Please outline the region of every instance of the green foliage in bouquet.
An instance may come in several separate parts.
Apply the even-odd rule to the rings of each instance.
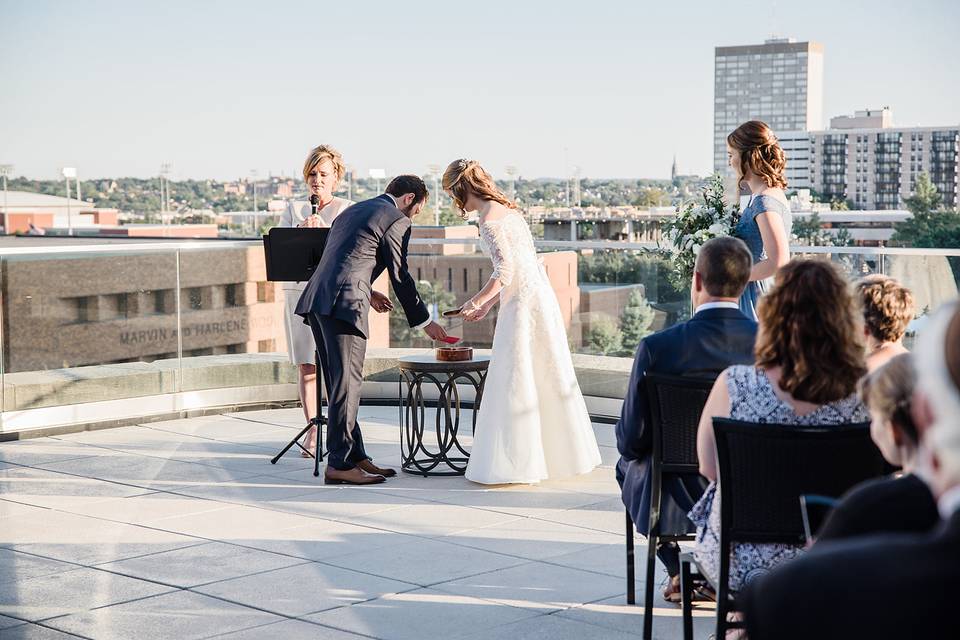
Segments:
[[[725,203],[724,198],[725,191],[723,178],[719,174],[715,174],[704,187],[700,199],[690,201],[679,207],[675,217],[663,225],[663,242],[659,245],[660,250],[670,261],[673,267],[668,276],[672,285],[679,289],[688,285],[693,275],[696,257],[700,247],[709,239],[732,235],[741,215],[738,205],[730,206]]]

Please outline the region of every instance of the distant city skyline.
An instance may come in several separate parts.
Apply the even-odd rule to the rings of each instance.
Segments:
[[[709,174],[713,163],[714,47],[760,44],[773,35],[824,44],[824,120],[860,109],[890,106],[898,126],[940,126],[960,123],[960,84],[950,81],[949,65],[960,57],[960,5],[946,0],[919,0],[913,3],[757,2],[635,3],[624,0],[589,3],[509,3],[498,0],[472,5],[429,1],[405,3],[210,2],[188,3],[181,0],[135,7],[119,2],[76,3],[0,0],[0,70],[4,85],[0,108],[0,164],[14,164],[14,175],[40,179],[58,178],[58,167],[77,166],[80,179],[158,176],[162,162],[171,164],[170,178],[234,179],[267,173],[296,175],[309,148],[324,141],[337,147],[362,177],[372,168],[425,174],[430,166],[464,156],[478,159],[499,179],[511,164],[523,178],[564,177],[580,166],[580,176],[595,178],[668,178],[675,155],[680,173]]]

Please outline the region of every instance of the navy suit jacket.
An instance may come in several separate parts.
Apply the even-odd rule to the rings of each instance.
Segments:
[[[301,295],[295,311],[306,319],[311,313],[335,317],[354,326],[365,338],[368,334],[368,319],[373,281],[385,270],[388,274],[395,294],[411,326],[416,326],[430,319],[429,312],[418,294],[415,283],[407,269],[407,252],[411,231],[411,220],[399,210],[389,196],[385,194],[356,204],[343,211],[332,223],[320,263]]]
[[[738,309],[714,308],[701,311],[691,319],[645,338],[639,344],[620,418],[616,426],[617,443],[621,458],[617,466],[617,478],[621,488],[623,501],[639,531],[646,534],[649,524],[652,434],[649,428],[650,416],[644,378],[649,373],[705,378],[715,378],[730,365],[753,363],[757,324]],[[700,475],[667,479],[662,486],[663,496],[660,523],[660,532],[679,534],[694,530],[686,514],[703,492],[706,482]]]

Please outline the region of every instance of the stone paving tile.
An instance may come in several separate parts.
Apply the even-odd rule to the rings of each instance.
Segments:
[[[636,634],[642,634],[644,609],[638,588],[638,605],[626,605],[626,597],[622,595],[558,612],[551,617],[586,622],[603,628]],[[682,638],[681,607],[664,602],[658,593],[654,601],[653,638]],[[715,612],[712,606],[699,606],[693,611],[694,631],[694,638],[708,638],[715,627]],[[602,637],[602,633],[594,637]]]
[[[362,572],[414,583],[423,587],[489,571],[524,564],[526,560],[450,544],[437,539],[426,539],[418,538],[409,542],[375,550],[325,558],[325,563]]]
[[[418,539],[408,535],[378,530],[342,522],[315,520],[309,525],[279,530],[255,539],[250,538],[230,541],[236,544],[302,559],[321,560],[363,552],[372,552],[378,549],[395,546]]]
[[[43,507],[56,508],[81,500],[88,502],[146,494],[150,489],[108,482],[92,478],[36,468],[16,467],[0,470],[0,495],[4,499]]]
[[[181,495],[197,497],[228,504],[244,504],[268,506],[274,509],[277,501],[312,493],[320,490],[317,484],[308,480],[300,480],[289,478],[281,478],[271,475],[262,475],[230,481],[194,485],[172,486],[165,489],[165,491]]]
[[[305,560],[225,543],[213,542],[205,544],[97,565],[97,568],[122,574],[128,576],[179,587],[187,588],[300,564]]]
[[[624,592],[624,582],[618,578],[539,562],[532,562],[517,566],[435,585],[435,589],[445,592],[491,600],[512,606],[532,609],[546,613],[612,597]]]
[[[195,538],[137,526],[51,511],[48,515],[13,518],[5,522],[0,529],[0,546],[40,556],[86,565],[101,563],[194,545],[201,541]]]
[[[543,562],[619,577],[625,581],[626,571],[625,542],[618,544],[601,544],[588,546],[571,553],[545,558]],[[635,567],[638,590],[642,587],[645,562],[645,546],[643,546],[644,556],[640,556],[640,546],[636,551]],[[637,543],[643,542],[642,537]]]
[[[97,451],[93,448],[52,438],[38,438],[12,442],[6,442],[0,443],[0,462],[26,466],[32,466],[49,463],[59,462],[96,455]]]
[[[79,566],[69,563],[15,551],[10,549],[0,549],[0,590],[16,589],[15,585],[3,586],[9,583],[75,570]]]
[[[7,628],[18,626],[25,624],[24,620],[13,618],[6,616],[0,615],[0,630],[9,629]],[[1,634],[0,638],[4,638]]]
[[[87,611],[46,621],[44,623],[62,630],[87,637],[101,639],[165,640],[169,639],[186,640],[205,638],[215,634],[283,620],[281,617],[187,591],[176,591],[171,593]]]
[[[540,560],[584,550],[599,544],[613,545],[624,544],[622,536],[556,523],[530,518],[523,518],[501,524],[458,532],[444,539],[445,541],[503,554],[517,556],[533,560]]]
[[[306,619],[386,640],[420,640],[424,638],[459,638],[469,633],[480,632],[505,624],[539,615],[534,611],[500,604],[468,596],[453,595],[432,589],[419,589],[363,603],[337,609],[306,617]]]
[[[450,489],[442,492],[433,492],[426,486],[418,493],[412,491],[413,496],[421,495],[439,502],[489,510],[505,513],[541,517],[560,511],[571,509],[576,510],[605,499],[596,496],[561,490],[557,490],[536,486],[521,486],[492,489],[478,489],[476,484],[471,487]],[[390,491],[390,487],[386,486],[382,491]]]
[[[149,526],[165,531],[214,540],[229,541],[255,540],[262,538],[273,538],[280,531],[315,523],[315,519],[300,515],[280,512],[247,505],[227,505],[220,509],[179,516],[166,517],[152,521]]]
[[[3,629],[0,639],[5,640],[75,640],[81,636],[78,636],[35,624],[23,624],[19,626]]]
[[[370,526],[395,532],[429,536],[434,535],[450,535],[461,531],[507,523],[517,520],[517,516],[453,505],[435,503],[411,505],[400,509],[388,510],[352,518],[351,522],[362,525]]]
[[[42,516],[49,512],[49,509],[42,507],[29,505],[0,498],[0,521],[6,521],[9,519],[21,517]]]
[[[112,452],[107,452],[102,455],[59,463],[44,465],[39,468],[147,488],[160,489],[171,486],[233,480],[255,474],[247,471],[232,471],[220,468],[171,460]]]
[[[19,618],[36,621],[145,597],[171,591],[167,587],[90,568],[78,568],[71,571],[4,584],[0,591],[0,614],[12,614]]]
[[[92,517],[115,522],[144,525],[167,518],[214,511],[228,508],[228,505],[212,501],[180,496],[162,492],[152,492],[144,495],[104,500],[96,500],[92,501],[78,500],[58,506],[59,511]]]
[[[225,634],[213,636],[210,640],[261,640],[265,638],[284,640],[363,640],[367,637],[299,620],[288,619],[281,622],[273,623],[268,625],[255,627]]]
[[[317,518],[336,520],[353,523],[361,516],[369,516],[382,512],[417,505],[428,504],[422,501],[404,496],[398,496],[363,487],[343,487],[319,485],[300,494],[289,498],[272,501],[269,505],[270,509]]]
[[[519,639],[528,640],[582,640],[587,638],[601,640],[624,640],[637,638],[637,631],[629,632],[619,631],[569,619],[560,618],[554,615],[541,615],[466,636],[466,638],[488,640],[515,640]]]
[[[194,591],[286,616],[301,617],[309,614],[379,598],[389,594],[414,590],[415,585],[343,569],[320,563],[308,563],[256,575],[229,580],[195,588]]]
[[[570,509],[557,510],[544,513],[538,513],[535,517],[545,520],[595,530],[604,531],[614,534],[622,534],[625,530],[625,512],[623,502],[618,497]]]

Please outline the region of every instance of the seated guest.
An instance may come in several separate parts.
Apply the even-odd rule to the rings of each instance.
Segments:
[[[627,392],[616,429],[620,459],[617,466],[617,477],[622,489],[622,499],[639,532],[646,535],[648,531],[651,495],[651,458],[652,436],[648,426],[650,419],[644,382],[647,373],[689,376],[713,379],[724,369],[732,364],[752,362],[757,324],[739,311],[738,300],[749,279],[753,259],[746,245],[738,239],[728,237],[710,240],[703,245],[697,257],[692,288],[695,310],[692,319],[647,337],[639,343]],[[660,531],[669,534],[692,533],[692,525],[685,515],[702,493],[706,483],[698,474],[682,478],[668,478],[663,486],[662,508],[660,514]],[[679,602],[679,549],[675,543],[666,543],[657,552],[672,579],[663,595],[668,601]]]
[[[865,277],[857,283],[856,289],[862,308],[864,319],[864,331],[866,338],[866,362],[868,371],[872,371],[897,355],[908,352],[902,341],[908,325],[914,318],[915,309],[912,293],[895,279],[878,274]]]
[[[918,451],[919,436],[911,414],[911,401],[914,391],[916,374],[911,354],[904,352],[860,380],[860,397],[869,410],[871,418],[871,436],[886,460],[891,464],[902,468],[903,475],[867,481],[851,490],[832,511],[817,536],[817,544],[845,537],[894,531],[919,532],[929,531],[939,519],[936,503],[926,482],[914,473]]]
[[[867,421],[868,413],[856,394],[857,381],[865,372],[859,314],[847,283],[835,266],[825,260],[797,260],[787,264],[778,271],[774,288],[760,299],[755,366],[733,365],[718,377],[702,414],[697,440],[700,473],[712,482],[690,513],[690,518],[697,526],[695,558],[708,579],[715,585],[719,572],[720,486],[717,482],[717,454],[712,419],[718,417],[754,422],[806,426],[824,426]],[[797,545],[744,543],[732,545],[728,585],[734,593],[758,575],[802,552]]]
[[[918,465],[929,470],[931,491],[937,496],[941,522],[928,533],[889,533],[815,545],[804,557],[788,563],[754,582],[739,598],[750,640],[838,639],[867,638],[874,640],[956,637],[956,577],[960,572],[960,305],[954,303],[938,312],[922,332],[916,352],[918,379],[912,412],[923,444]]]

